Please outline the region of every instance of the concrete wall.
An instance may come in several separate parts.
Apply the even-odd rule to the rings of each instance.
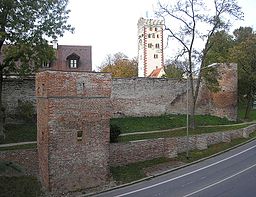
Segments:
[[[37,134],[39,165],[39,172],[42,178],[43,185],[53,191],[71,191],[98,186],[106,182],[109,176],[109,120],[112,114],[112,108],[110,99],[111,91],[111,75],[100,73],[68,72],[49,71],[45,71],[37,74],[36,81],[37,107]]]

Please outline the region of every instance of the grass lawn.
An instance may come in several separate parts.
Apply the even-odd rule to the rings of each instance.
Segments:
[[[41,192],[41,187],[39,182],[36,177],[30,176],[25,176],[24,173],[24,169],[20,166],[17,164],[13,162],[4,161],[0,161],[0,196],[7,197],[11,196],[28,197],[36,197],[40,196]]]
[[[228,149],[235,146],[248,140],[248,139],[243,138],[233,139],[230,143],[222,143],[209,146],[208,149],[202,151],[197,150],[189,151],[190,157],[188,160],[186,157],[186,153],[184,153],[178,154],[178,157],[172,159],[162,158],[154,159],[149,161],[133,163],[134,164],[129,164],[124,166],[114,167],[111,168],[111,172],[114,179],[117,183],[122,184],[127,183],[141,179],[146,177],[146,173],[145,175],[144,171],[146,168],[160,164],[164,164],[171,161],[179,161],[185,163],[189,163],[209,156],[220,152]],[[250,139],[255,138],[256,138],[256,132],[255,132],[250,135]]]
[[[6,131],[5,132],[6,137],[5,140],[0,142],[0,144],[12,143],[23,142],[32,141],[36,141],[37,139],[37,131],[36,124],[28,123],[24,124],[7,124],[5,127]]]
[[[115,118],[111,119],[110,124],[115,125],[116,125],[121,129],[121,133],[130,133],[134,132],[147,131],[162,130],[175,128],[182,127],[186,126],[186,115],[164,115],[166,116],[148,117],[133,117],[119,118]],[[226,118],[221,118],[213,116],[205,115],[197,115],[196,118],[196,123],[198,126],[211,125],[219,125],[230,124],[234,124],[235,122],[227,120]]]
[[[240,120],[244,120],[244,117],[246,109],[246,105],[244,104],[239,104],[238,107],[238,117]],[[256,109],[252,109],[249,114],[249,119],[246,121],[251,121],[256,120]]]
[[[154,166],[158,164],[165,163],[171,160],[172,159],[169,159],[161,157],[162,158],[159,158],[147,161],[130,164],[124,166],[116,167],[111,167],[111,172],[114,179],[116,181],[121,184],[123,183],[127,183],[144,178],[146,176],[144,173],[144,168],[150,167]]]
[[[162,138],[175,137],[182,136],[186,136],[186,129],[179,129],[181,130],[168,131],[164,132],[152,133],[148,133],[136,135],[132,135],[120,136],[118,138],[118,142],[125,142],[138,140],[149,139]],[[232,130],[243,128],[249,126],[247,125],[237,125],[235,126],[229,126],[207,127],[199,127],[193,130],[190,129],[189,131],[189,135],[194,135],[199,134],[216,132]]]
[[[18,197],[39,197],[41,192],[41,187],[36,177],[29,176],[25,176],[11,177],[0,176],[0,196],[5,197],[13,196],[13,197],[17,196]]]

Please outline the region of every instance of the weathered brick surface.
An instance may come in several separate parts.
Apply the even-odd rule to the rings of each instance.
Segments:
[[[109,175],[109,120],[112,114],[112,107],[110,99],[111,91],[111,75],[102,73],[66,72],[46,71],[37,74],[36,87],[38,110],[38,139],[39,167],[40,173],[43,178],[43,183],[49,190],[66,191],[70,191],[97,186],[105,182]],[[77,136],[82,132],[82,137]]]
[[[112,90],[111,97],[113,104],[113,117],[128,116],[154,116],[166,114],[186,114],[186,80],[165,79],[149,78],[132,78],[128,79],[112,79]],[[202,86],[200,91],[196,108],[196,114],[209,114],[221,117],[226,117],[231,120],[237,120],[237,72],[235,63],[227,65],[223,64],[218,66],[222,78],[220,79],[221,91],[217,93],[210,93],[205,86]],[[14,114],[18,103],[18,99],[23,100],[28,100],[35,104],[34,90],[34,79],[28,80],[5,80],[4,85],[3,98],[8,114]],[[66,80],[59,83],[54,82],[59,82],[58,76],[52,79],[57,89],[46,89],[45,92],[49,92],[53,96],[63,95],[71,97],[78,93],[78,96],[90,96],[95,91],[108,94],[111,90],[102,86],[92,85],[88,87],[87,91],[83,91],[83,85],[90,83],[90,79],[88,78],[89,81],[79,82],[79,79],[76,80],[69,76],[66,76]],[[101,80],[104,81],[103,76],[102,74]],[[45,85],[48,84],[46,80]]]
[[[234,139],[238,138],[242,138],[243,136],[243,129],[238,129],[236,130],[235,130],[231,132],[230,131],[230,136],[231,140]]]
[[[116,143],[110,144],[110,164],[113,166],[124,165],[128,163],[133,163],[135,162],[148,160],[159,157],[163,157],[164,155],[164,148],[165,150],[164,143],[165,139],[157,139],[153,140],[147,140],[137,141],[126,143]]]
[[[53,152],[51,156],[51,161],[49,169],[51,172],[50,178],[48,172],[44,176],[48,181],[51,180],[51,186],[60,189],[64,189],[61,187],[73,186],[73,183],[78,184],[77,177],[80,178],[85,176],[89,176],[87,181],[98,182],[98,177],[94,177],[94,173],[101,173],[96,176],[102,176],[101,172],[105,174],[105,170],[94,169],[94,165],[101,165],[101,169],[106,164],[112,166],[127,165],[125,164],[162,157],[166,157],[171,158],[176,157],[178,153],[186,152],[187,148],[186,143],[186,137],[151,139],[153,140],[142,140],[134,142],[124,143],[116,143],[110,144],[109,162],[102,165],[108,154],[104,154],[104,148],[108,149],[108,146],[95,148],[98,152],[89,148],[88,153],[85,146],[84,148],[81,144],[74,145],[64,136],[67,131],[61,132],[60,130],[60,134],[56,136],[55,142],[50,145],[50,153]],[[230,142],[231,139],[245,137],[242,132],[247,132],[248,135],[256,130],[256,124],[244,128],[232,131],[211,133],[194,136],[189,136],[189,150],[198,149],[205,149],[207,146],[223,142]],[[0,160],[16,162],[25,168],[28,175],[38,175],[38,156],[36,150],[20,150],[18,151],[0,151]],[[87,142],[87,145],[93,147],[98,143],[95,134],[94,136],[92,131],[91,137],[95,141]],[[47,162],[42,162],[42,159],[39,163],[40,168],[47,166]],[[67,137],[76,143],[75,137],[72,134]],[[88,127],[92,128],[96,130],[95,126],[89,124]],[[39,154],[39,161],[40,159],[40,155],[49,153],[43,153]],[[67,152],[63,149],[71,149]],[[84,183],[80,179],[79,184]],[[84,160],[89,160],[88,162],[84,163]],[[38,145],[38,148],[42,147],[42,145]],[[67,178],[66,174],[67,174],[71,177]],[[105,138],[98,141],[104,141]],[[52,164],[54,168],[50,169]],[[65,145],[69,143],[69,147]],[[72,154],[71,159],[69,153]],[[87,156],[84,154],[90,154]],[[66,181],[62,181],[63,178]],[[86,182],[86,184],[91,184]]]
[[[17,113],[18,101],[19,100],[25,101],[29,101],[34,104],[36,105],[35,92],[35,80],[33,79],[23,79],[25,80],[19,79],[7,79],[3,81],[3,95],[2,93],[3,98],[3,102],[5,107],[6,107],[7,114],[12,115]]]
[[[30,149],[26,150],[20,150],[4,151],[0,151],[0,161],[3,161],[14,162],[20,165],[24,171],[26,175],[38,176],[38,157],[37,150],[35,149]]]
[[[168,138],[164,138],[148,140],[141,140],[134,142],[122,143],[118,143],[110,144],[110,166],[118,166],[136,162],[140,161],[144,161],[155,158],[164,157],[172,158],[177,156],[177,153],[182,153],[187,151],[187,140],[186,136],[184,137]],[[236,130],[232,131],[222,132],[218,132],[193,136],[189,136],[189,150],[193,150],[197,149],[202,150],[206,149],[210,145],[217,144],[223,142],[229,142],[233,139],[238,138],[242,138],[242,137],[246,138],[248,136],[243,136],[243,132],[247,132],[250,133],[256,130],[256,125],[253,125],[246,128]]]
[[[248,138],[250,134],[256,130],[256,125],[255,124],[250,126],[249,126],[243,129],[243,136],[244,138]]]
[[[177,156],[177,142],[176,138],[165,138],[164,143],[164,156],[168,158],[172,158]]]
[[[168,113],[185,113],[186,111],[185,105],[186,101],[186,85],[186,81],[181,81],[173,79],[167,79],[145,78],[132,78],[130,79],[113,79],[113,89],[112,96],[114,111],[114,116],[118,117],[119,116],[154,116],[163,114]],[[180,108],[181,104],[183,107]]]
[[[133,78],[131,79],[113,79],[113,86],[112,97],[115,117],[124,116],[153,116],[165,114],[187,114],[186,104],[187,100],[186,95],[186,80],[185,80],[146,78]],[[226,117],[231,120],[237,120],[237,68],[236,64],[222,64],[217,67],[221,77],[219,78],[220,92],[214,93],[210,92],[203,84],[200,90],[196,108],[196,114],[209,114],[221,117]]]
[[[92,71],[92,47],[90,46],[81,46],[73,45],[75,46],[69,45],[58,45],[56,61],[52,63],[54,64],[49,68],[46,69],[50,69],[66,71]],[[78,68],[74,69],[75,68],[70,68],[68,64],[67,57],[72,54],[73,53],[74,53],[80,57],[79,61]]]
[[[233,64],[223,64],[220,66],[218,66],[218,71],[221,77],[220,81],[219,79],[219,84],[221,89],[220,91],[216,93],[212,93],[211,97],[212,99],[212,103],[211,110],[213,111],[212,115],[215,115],[221,117],[227,117],[232,120],[237,120],[237,93],[238,95],[237,88],[238,75],[237,72],[237,64],[231,63]]]
[[[196,148],[199,150],[203,150],[208,148],[207,143],[207,136],[205,135],[200,135],[197,137],[196,144]]]
[[[222,135],[222,142],[227,143],[231,142],[230,132],[223,132]]]

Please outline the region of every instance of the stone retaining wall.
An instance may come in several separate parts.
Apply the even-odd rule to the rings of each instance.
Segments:
[[[124,165],[130,163],[134,163],[140,161],[144,161],[156,158],[162,157],[166,157],[171,158],[176,157],[178,153],[186,152],[186,137],[178,137],[176,138],[164,138],[147,140],[143,140],[131,142],[123,143],[114,143],[110,144],[110,166],[117,166]],[[197,149],[202,150],[206,149],[210,145],[215,144],[223,142],[229,142],[233,139],[242,137],[247,138],[250,134],[256,130],[256,124],[242,129],[232,131],[211,133],[194,136],[190,136],[190,149]],[[31,175],[38,175],[38,157],[37,150],[33,149],[29,150],[22,150],[4,151],[0,151],[0,161],[11,161],[17,163],[26,169],[26,174]]]
[[[163,138],[147,140],[140,140],[131,142],[123,143],[116,143],[110,144],[110,166],[118,166],[141,161],[145,161],[151,159],[162,157],[166,157],[171,158],[176,157],[178,153],[186,152],[187,148],[187,140],[186,135],[185,137]],[[233,139],[238,138],[248,138],[250,133],[254,132],[256,129],[256,125],[252,125],[245,128],[239,129],[233,131],[221,132],[212,133],[199,135],[189,136],[189,150],[193,150],[195,149],[202,150],[206,149],[210,145],[217,144],[223,142],[229,142]]]

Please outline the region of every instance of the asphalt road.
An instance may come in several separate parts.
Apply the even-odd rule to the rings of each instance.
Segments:
[[[255,197],[256,195],[256,139],[254,141],[220,155],[204,161],[158,177],[129,186],[96,195],[98,197],[117,197],[125,196],[134,197],[132,196],[141,197],[178,197],[182,196],[187,197],[189,196],[194,197],[205,197],[203,196],[212,197]]]

